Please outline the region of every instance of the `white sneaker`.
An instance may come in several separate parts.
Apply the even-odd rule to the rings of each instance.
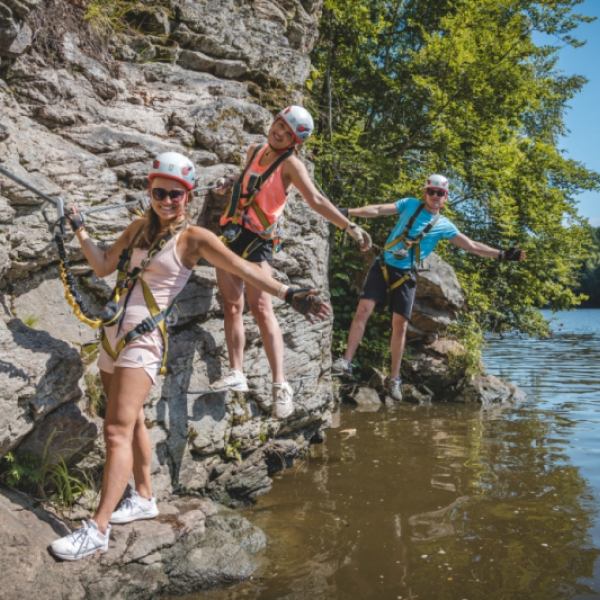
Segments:
[[[110,519],[110,523],[117,524],[122,524],[137,520],[148,519],[154,518],[160,514],[154,496],[149,500],[142,498],[136,491],[132,491],[129,497],[124,500],[116,511],[112,515]]]
[[[273,383],[272,388],[273,399],[272,410],[272,418],[282,420],[288,418],[294,412],[293,395],[293,391],[291,387],[286,381],[282,383]]]
[[[239,370],[232,369],[229,374],[220,378],[208,387],[212,390],[222,390],[229,389],[238,392],[248,392],[249,390],[246,377]]]
[[[339,376],[344,377],[353,375],[353,367],[351,363],[342,357],[340,357],[333,362],[331,370],[332,370],[332,376]]]
[[[92,519],[88,523],[82,521],[83,527],[64,537],[54,541],[51,545],[51,549],[54,555],[58,558],[69,561],[75,561],[96,553],[105,553],[108,549],[108,545],[110,530],[110,524],[105,535],[99,531],[96,523]]]
[[[400,378],[396,378],[394,379],[388,376],[384,379],[384,387],[388,394],[393,400],[398,401],[402,401],[402,382]]]

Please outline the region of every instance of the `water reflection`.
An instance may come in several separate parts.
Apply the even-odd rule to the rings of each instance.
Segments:
[[[549,347],[536,340],[526,343],[494,342],[487,355],[488,364],[515,382],[527,387],[531,397],[522,405],[506,412],[482,411],[461,406],[399,406],[365,414],[343,407],[339,429],[329,430],[325,444],[315,447],[307,460],[278,475],[274,489],[245,515],[265,531],[270,542],[256,580],[224,590],[204,592],[196,598],[214,600],[265,599],[348,599],[533,600],[598,598],[599,578],[593,571],[598,558],[598,542],[591,535],[598,513],[595,448],[598,437],[598,387],[593,376],[600,353],[599,336],[582,341],[582,356],[565,324],[562,333],[557,332]],[[565,347],[572,348],[568,363],[574,363],[574,373],[564,374]]]

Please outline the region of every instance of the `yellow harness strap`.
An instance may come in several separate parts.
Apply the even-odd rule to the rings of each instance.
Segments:
[[[145,269],[151,260],[173,237],[169,236],[160,240],[149,252],[148,257],[142,261],[142,268],[133,277],[129,277],[126,270],[119,270],[115,292],[115,299],[118,301],[122,289],[127,289],[130,294],[134,285],[139,280],[142,286],[144,300],[151,316],[122,337],[115,350],[112,349],[103,331],[101,331],[101,340],[102,346],[110,357],[115,361],[125,346],[137,338],[158,328],[161,333],[163,341],[163,353],[159,375],[165,375],[168,350],[168,334],[166,320],[175,306],[177,298],[173,299],[165,309],[161,311],[149,287],[142,276]],[[128,250],[130,258],[133,242]],[[128,259],[125,264],[125,269],[129,262]]]
[[[410,271],[397,280],[397,281],[390,285],[390,276],[385,261],[381,255],[380,260],[380,267],[386,284],[387,300],[388,305],[391,301],[391,292],[403,284],[407,281],[412,278],[412,271]]]
[[[168,335],[164,313],[169,314],[176,301],[174,299],[165,310],[161,311],[154,298],[150,289],[142,277],[138,277],[142,287],[143,295],[153,323],[155,328],[159,329],[161,333],[163,341],[163,355],[161,363],[161,367],[158,374],[162,375],[166,374],[166,367],[168,348]],[[102,346],[115,361],[120,353],[129,343],[148,332],[147,329],[139,331],[135,328],[123,337],[119,342],[115,350],[112,349],[104,334],[101,338]]]
[[[420,204],[415,211],[409,220],[402,233],[385,245],[379,257],[381,269],[386,283],[387,293],[389,302],[391,298],[391,292],[403,284],[410,279],[420,263],[420,242],[431,230],[438,222],[440,215],[439,213],[428,223],[420,234],[413,240],[408,239],[412,227],[421,212],[425,208],[425,204]],[[385,251],[389,251],[401,241],[407,249],[414,250],[415,261],[409,272],[397,280],[394,284],[390,285],[390,278],[384,255]]]

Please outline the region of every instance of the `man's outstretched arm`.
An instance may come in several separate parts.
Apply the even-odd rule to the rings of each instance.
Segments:
[[[391,203],[390,204],[370,205],[358,208],[351,208],[347,209],[348,215],[363,218],[371,218],[381,216],[392,216],[398,214],[398,210],[395,204]]]
[[[496,259],[510,260],[517,261],[522,261],[526,259],[526,253],[518,249],[518,247],[512,247],[506,250],[496,249],[479,242],[474,241],[463,234],[459,234],[449,240],[451,243],[471,253],[481,256]]]

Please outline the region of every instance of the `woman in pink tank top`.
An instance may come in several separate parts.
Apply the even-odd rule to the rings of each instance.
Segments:
[[[151,205],[143,219],[134,221],[107,251],[101,250],[85,231],[83,219],[75,208],[69,218],[86,257],[96,274],[102,278],[114,272],[124,251],[129,255],[125,291],[119,300],[126,308],[120,323],[104,328],[99,367],[107,402],[104,431],[106,446],[106,463],[104,467],[101,500],[94,517],[79,530],[52,543],[52,552],[63,560],[76,560],[108,549],[110,523],[122,523],[158,516],[158,509],[151,489],[150,470],[152,448],[144,417],[143,407],[163,357],[163,337],[159,330],[140,329],[141,334],[120,348],[120,341],[149,317],[146,286],[160,310],[165,310],[184,286],[197,262],[203,257],[222,271],[226,271],[265,293],[283,298],[308,317],[325,318],[328,314],[328,305],[311,304],[306,292],[283,285],[256,266],[236,256],[212,233],[202,228],[187,225],[186,203],[190,200],[195,181],[194,165],[180,153],[166,152],[156,158],[149,176]],[[133,471],[136,489],[115,512]],[[143,268],[136,279],[132,268]],[[160,250],[153,252],[163,240]]]
[[[294,185],[311,208],[343,230],[359,242],[364,251],[372,245],[368,234],[354,224],[315,188],[305,166],[293,151],[309,137],[314,127],[313,119],[307,110],[298,106],[290,106],[279,112],[268,133],[266,144],[260,146],[256,144],[249,148],[241,183],[240,202],[234,212],[236,186],[234,186],[234,197],[220,221],[224,239],[236,237],[228,244],[231,250],[248,261],[257,263],[263,271],[270,274],[272,270],[274,242],[278,220],[284,209],[289,189]],[[273,401],[271,411],[273,418],[284,419],[293,414],[293,392],[286,380],[284,372],[284,347],[282,333],[274,313],[270,296],[249,283],[246,287],[246,295],[250,309],[257,322],[266,354],[271,368],[273,385],[272,391]],[[224,304],[226,338],[231,371],[211,386],[214,390],[229,389],[236,391],[248,391],[247,381],[243,371],[243,355],[245,344],[245,336],[242,317],[244,305],[244,281],[235,275],[217,268],[217,280]],[[262,183],[258,192],[252,197],[252,185],[258,180]],[[280,159],[281,161],[265,180],[265,172]],[[229,179],[230,185],[240,177]]]

